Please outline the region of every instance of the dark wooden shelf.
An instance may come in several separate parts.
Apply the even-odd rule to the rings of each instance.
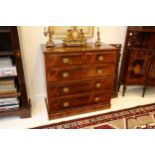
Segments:
[[[3,51],[1,52],[0,50],[0,57],[3,56],[13,56],[14,55],[13,51]]]
[[[0,29],[0,33],[10,33],[10,30],[8,29]]]
[[[146,51],[150,50],[154,50],[155,48],[143,47],[126,47],[126,49],[131,50],[146,50]]]
[[[4,94],[0,94],[0,98],[8,98],[17,97],[21,96],[21,93],[19,92],[17,93],[10,93]]]
[[[0,80],[11,79],[13,79],[17,77],[17,75],[13,76],[0,77]]]
[[[135,47],[125,47],[129,50],[146,50],[148,48],[144,47],[139,47],[133,46]]]
[[[22,118],[27,118],[31,117],[31,114],[30,107],[31,109],[30,104],[29,102],[29,106],[25,107],[22,106],[22,107],[12,109],[4,111],[1,111],[0,113],[0,117],[3,116],[15,116],[13,115],[20,116]]]
[[[151,29],[152,28],[141,28],[133,27],[129,27],[128,30],[131,31],[144,32],[155,32],[155,28]]]

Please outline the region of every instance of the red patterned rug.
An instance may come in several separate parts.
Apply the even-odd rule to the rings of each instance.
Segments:
[[[63,122],[41,126],[34,128],[35,129],[78,129],[82,128],[89,129],[154,129],[155,127],[155,103],[153,104],[151,104],[142,106],[138,106],[133,108],[121,110],[103,114],[87,117]]]

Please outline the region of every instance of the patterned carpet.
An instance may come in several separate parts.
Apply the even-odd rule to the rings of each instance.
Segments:
[[[104,114],[97,115],[74,120],[66,121],[58,123],[52,124],[47,125],[34,128],[35,129],[83,129],[81,128],[88,129],[154,129],[155,127],[155,103],[151,104],[142,106],[138,106],[133,108],[116,111]]]

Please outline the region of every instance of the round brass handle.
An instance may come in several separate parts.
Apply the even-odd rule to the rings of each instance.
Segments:
[[[64,102],[63,105],[64,107],[68,107],[69,106],[69,102]]]
[[[64,87],[63,90],[63,92],[67,93],[68,91],[69,93],[69,88],[68,87]]]
[[[63,63],[68,64],[69,62],[69,58],[63,58],[62,62],[63,60]]]
[[[65,78],[67,78],[69,75],[69,73],[65,72],[61,75]]]
[[[98,59],[98,61],[103,61],[104,60],[104,56],[99,56]]]
[[[94,100],[96,102],[97,102],[101,99],[99,97],[95,97]]]
[[[96,83],[96,88],[100,88],[101,87],[101,83]]]
[[[102,74],[102,69],[97,69],[97,74]]]

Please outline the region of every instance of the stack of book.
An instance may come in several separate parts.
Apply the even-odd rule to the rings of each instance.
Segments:
[[[17,98],[8,98],[4,99],[0,99],[0,112],[5,111],[12,110],[10,109],[15,109],[19,108],[19,102]]]
[[[1,80],[0,83],[0,95],[9,94],[16,93],[17,92],[16,87],[14,81],[15,80]]]
[[[13,66],[11,58],[0,58],[0,77],[1,77],[16,76],[17,74],[16,68],[17,67]]]

